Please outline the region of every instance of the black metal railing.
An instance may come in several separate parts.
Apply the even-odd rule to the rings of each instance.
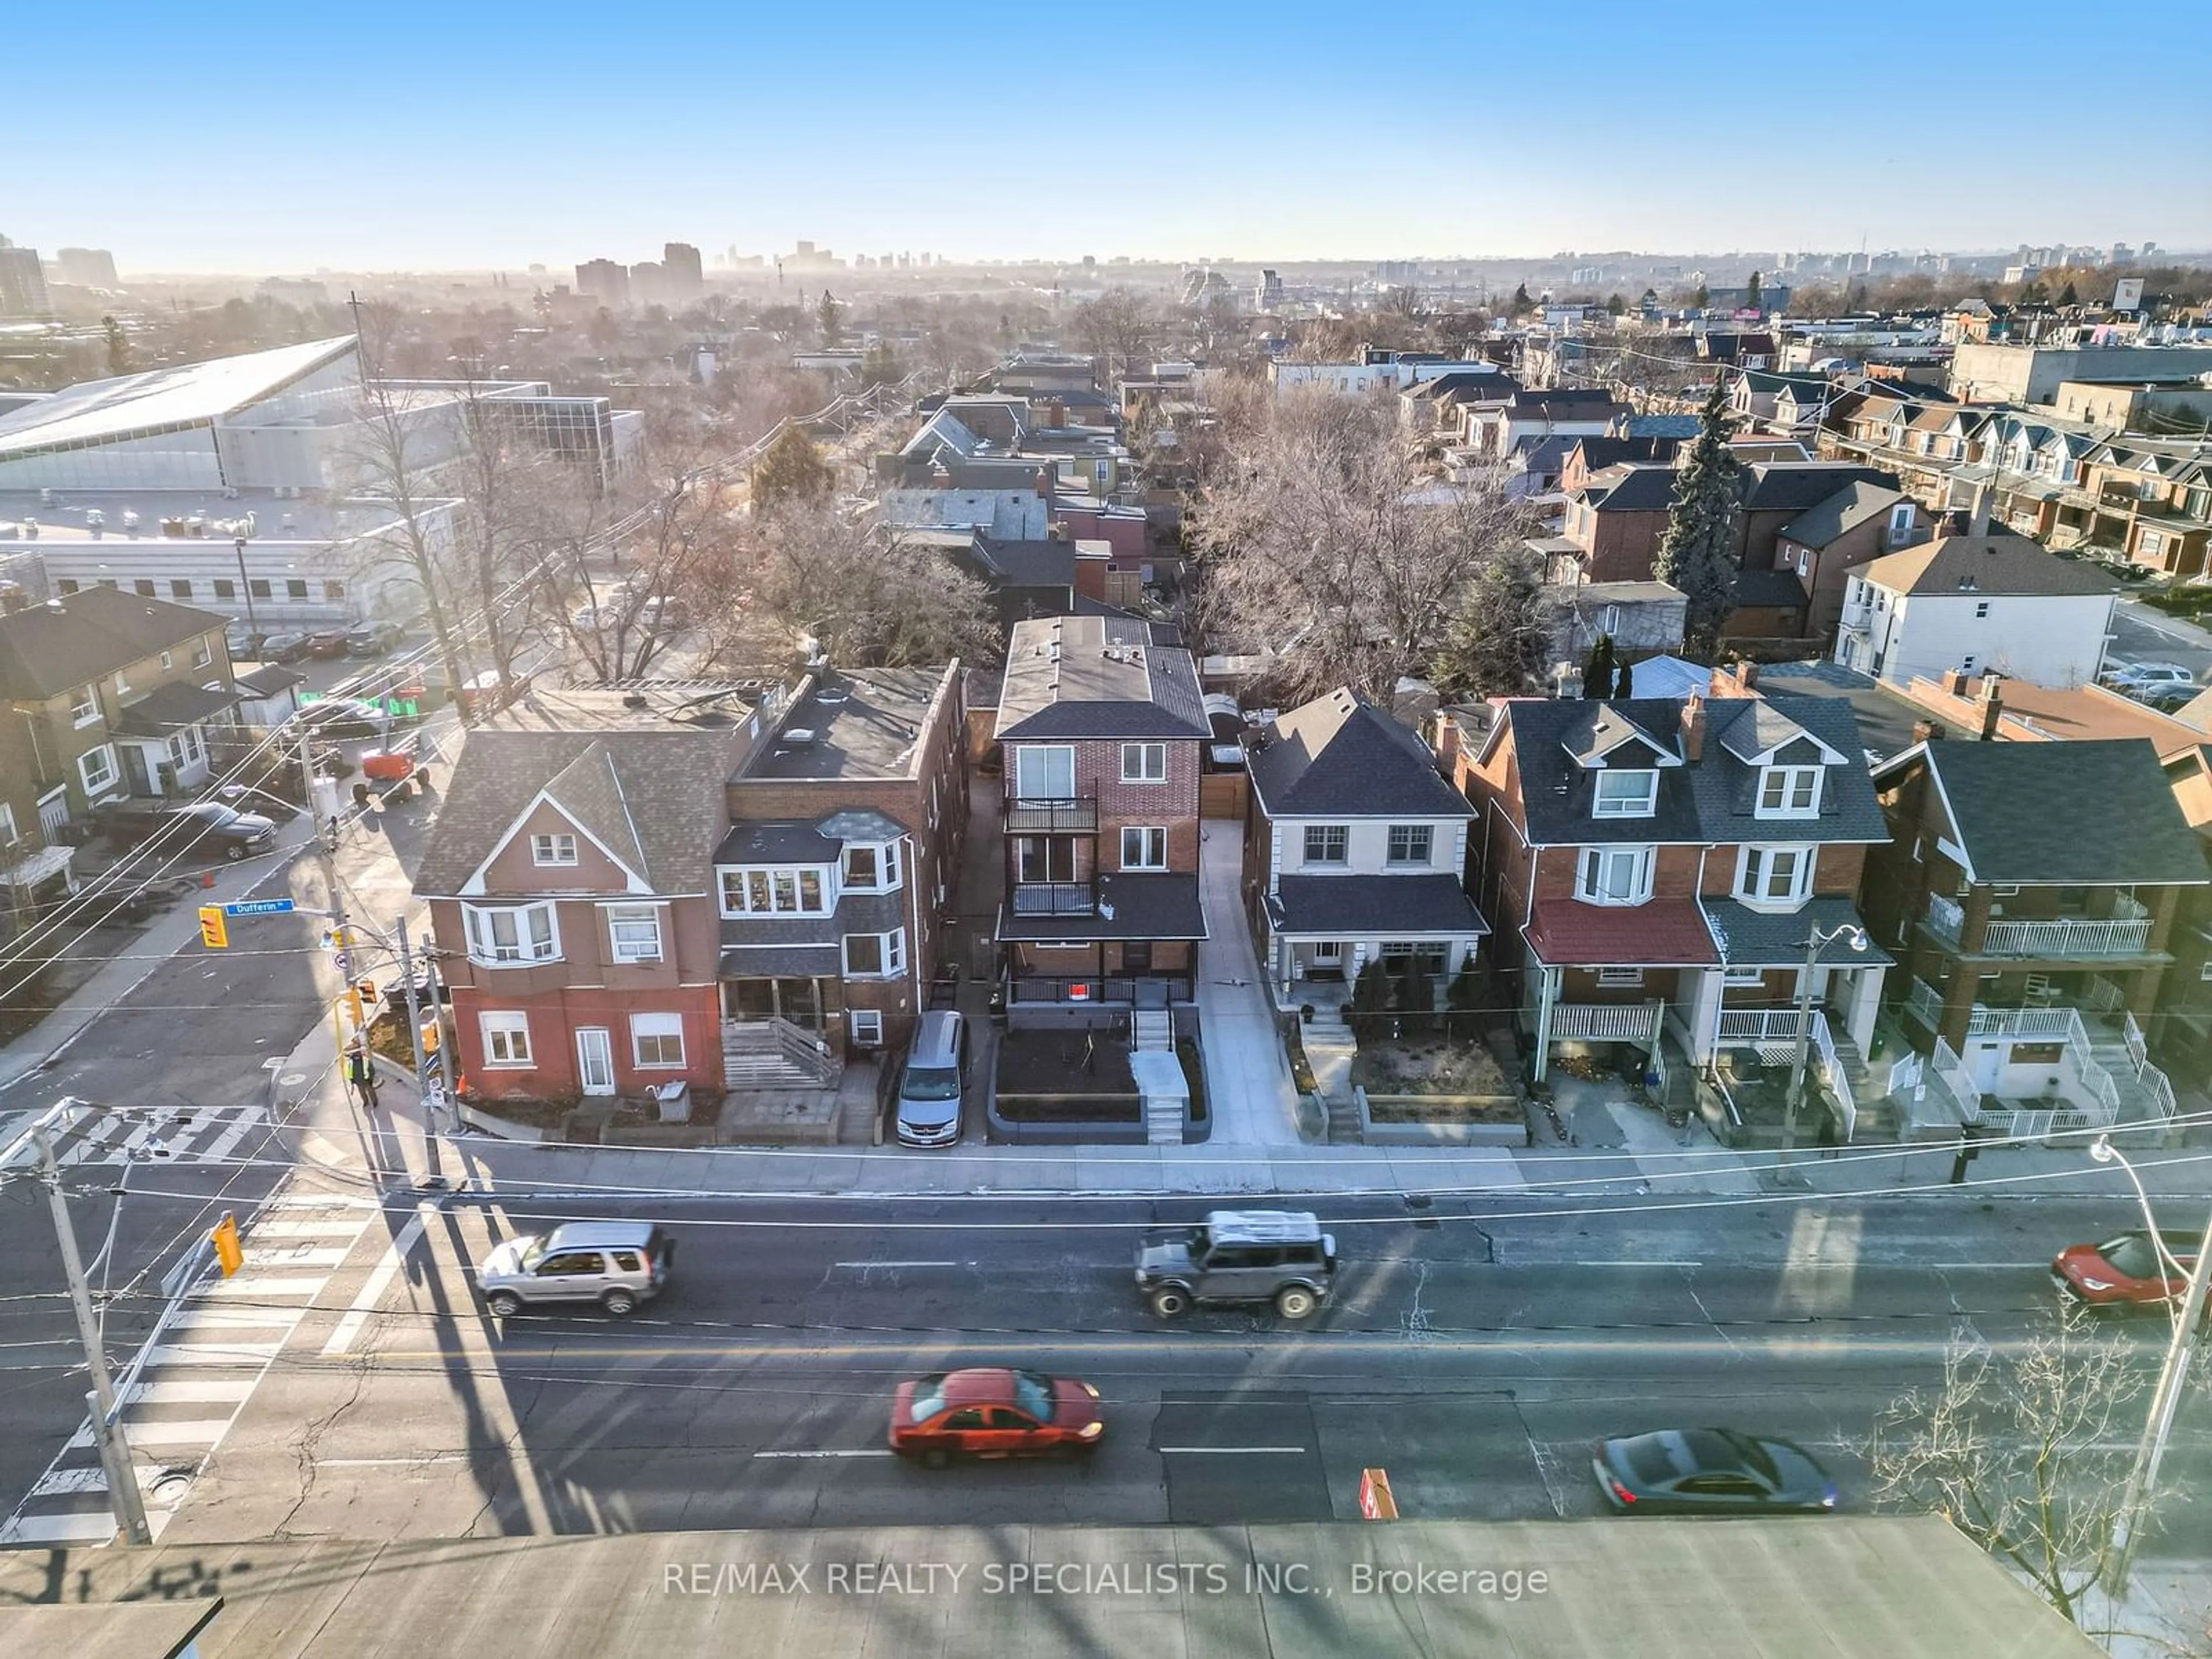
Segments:
[[[1098,828],[1098,805],[1096,797],[1079,798],[1012,798],[1006,802],[1003,817],[1003,831],[1008,835],[1097,834]]]
[[[1096,913],[1096,895],[1089,883],[1017,883],[1012,889],[1011,897],[1012,914],[1023,916],[1054,915],[1089,915]]]
[[[1008,982],[1011,1003],[1120,1006],[1187,1004],[1194,1000],[1194,981],[1188,975],[1152,975],[1061,976],[1013,975]]]

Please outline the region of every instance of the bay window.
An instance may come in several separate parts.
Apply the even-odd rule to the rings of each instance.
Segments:
[[[470,960],[490,967],[558,960],[560,953],[557,925],[551,902],[506,906],[463,905],[463,915]]]
[[[1599,904],[1632,905],[1644,903],[1651,895],[1655,848],[1650,846],[1588,847],[1582,850],[1578,893],[1584,902]]]
[[[1790,906],[1803,899],[1809,887],[1815,849],[1808,846],[1774,847],[1745,846],[1740,854],[1735,896],[1747,904],[1771,907]]]
[[[825,870],[811,868],[782,869],[721,869],[719,873],[722,915],[823,915],[827,913]]]

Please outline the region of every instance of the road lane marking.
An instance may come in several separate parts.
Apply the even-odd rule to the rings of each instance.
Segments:
[[[328,1281],[325,1275],[292,1275],[208,1279],[191,1288],[189,1297],[198,1299],[264,1296],[315,1296]]]
[[[951,1268],[963,1265],[953,1261],[837,1261],[831,1265],[837,1268]]]
[[[104,1511],[19,1517],[0,1528],[0,1545],[33,1545],[102,1542],[114,1536],[116,1529],[112,1517]]]
[[[889,1457],[896,1455],[887,1448],[879,1449],[760,1450],[750,1455],[756,1459],[783,1459],[805,1460]]]
[[[284,1346],[283,1340],[275,1341],[227,1342],[217,1344],[200,1344],[189,1346],[159,1345],[147,1350],[146,1364],[149,1368],[175,1365],[257,1366],[273,1358]]]
[[[397,1235],[353,1300],[348,1310],[320,1352],[323,1358],[339,1357],[347,1352],[416,1242],[422,1237],[428,1218],[436,1213],[436,1206],[428,1201],[417,1204],[415,1218]]]
[[[1163,1446],[1158,1449],[1161,1455],[1304,1455],[1308,1449],[1302,1446],[1226,1446],[1194,1445],[1191,1446]]]
[[[122,1402],[126,1405],[235,1403],[249,1398],[254,1385],[254,1378],[195,1377],[185,1379],[146,1382],[131,1385]]]
[[[462,1462],[471,1461],[471,1454],[457,1452],[426,1453],[414,1456],[339,1458],[317,1457],[313,1464],[317,1468],[331,1468],[414,1467],[439,1463]]]

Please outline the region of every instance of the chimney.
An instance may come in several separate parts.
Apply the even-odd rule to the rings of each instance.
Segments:
[[[1942,679],[1942,688],[1947,695],[1961,698],[1966,697],[1970,678],[1965,672],[1956,669],[1944,672]]]
[[[1716,700],[1755,696],[1758,674],[1756,665],[1744,660],[1733,665],[1714,669],[1708,687],[1708,696]]]
[[[1681,748],[1686,761],[1693,764],[1701,762],[1707,726],[1706,706],[1703,697],[1693,692],[1685,703],[1681,717]]]
[[[2002,711],[2001,690],[2002,675],[1989,672],[1983,676],[1980,686],[1979,740],[1992,741],[1996,736]]]
[[[1911,728],[1911,738],[1915,745],[1942,739],[1945,735],[1946,728],[1939,722],[1928,720],[1915,721]]]

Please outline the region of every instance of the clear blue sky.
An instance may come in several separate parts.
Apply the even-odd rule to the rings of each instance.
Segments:
[[[769,252],[805,237],[842,253],[926,249],[962,257],[1366,258],[1592,251],[2011,246],[2021,240],[2212,246],[2212,34],[2151,10],[2103,15],[2033,0],[1969,15],[1925,3],[1704,8],[1625,3],[1176,4],[772,3],[515,4],[510,0],[189,6],[142,0],[88,14],[26,2],[6,9],[5,57],[37,70],[36,118],[0,137],[0,231],[33,246],[110,246],[126,271],[478,266],[655,258],[663,240]]]

